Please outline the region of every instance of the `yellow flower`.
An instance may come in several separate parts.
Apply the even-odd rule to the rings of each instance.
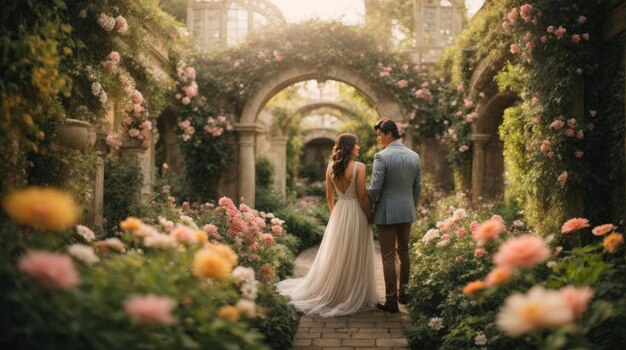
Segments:
[[[79,216],[79,210],[70,194],[61,191],[53,188],[37,187],[30,187],[24,189],[15,191],[7,195],[3,200],[3,207],[12,219],[22,224],[27,225],[39,230],[43,230],[62,231],[70,227],[75,226]]]
[[[240,316],[239,311],[237,308],[231,305],[228,305],[221,307],[218,312],[218,316],[219,318],[233,322],[237,322],[238,321]]]
[[[120,228],[125,231],[129,231],[131,232],[139,230],[142,227],[143,223],[140,219],[133,217],[128,217],[125,221],[120,222]]]
[[[234,265],[217,251],[211,248],[206,248],[196,252],[193,264],[193,275],[199,278],[212,278],[225,279],[229,278]]]
[[[603,244],[604,247],[608,252],[613,253],[616,251],[618,246],[624,244],[624,237],[619,233],[615,232],[605,237]]]
[[[208,238],[207,233],[202,230],[199,230],[195,232],[196,240],[198,244],[203,244],[207,242],[208,240]]]
[[[227,245],[223,244],[211,244],[208,248],[215,251],[225,259],[234,267],[237,263],[238,257],[236,253]]]

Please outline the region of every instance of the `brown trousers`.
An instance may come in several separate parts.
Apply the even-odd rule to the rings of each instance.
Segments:
[[[409,279],[410,263],[409,252],[409,245],[410,231],[412,223],[400,223],[402,224],[382,225],[377,225],[378,234],[381,250],[383,269],[386,291],[386,302],[395,303],[397,302],[398,283],[396,271],[396,241],[397,243],[397,252],[400,262],[400,294],[403,294]]]

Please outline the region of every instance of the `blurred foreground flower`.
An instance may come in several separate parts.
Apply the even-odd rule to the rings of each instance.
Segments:
[[[18,264],[18,269],[29,275],[38,281],[44,288],[69,290],[76,286],[81,282],[72,260],[69,256],[45,251],[41,251],[31,250],[19,259]]]
[[[213,278],[224,279],[229,278],[231,272],[237,261],[237,255],[233,252],[231,248],[225,245],[220,244],[218,245],[210,245],[209,247],[199,250],[195,255],[193,265],[193,274],[199,278]]]
[[[509,335],[515,337],[534,330],[538,328],[564,325],[572,322],[574,318],[574,313],[563,296],[557,291],[551,290],[547,290],[540,286],[535,286],[526,294],[515,293],[507,298],[504,305],[497,316],[496,323],[499,328]]]
[[[27,225],[39,230],[45,230],[62,231],[72,226],[74,226],[78,218],[79,212],[78,208],[69,194],[53,188],[34,187],[30,187],[25,189],[15,191],[6,196],[3,200],[3,207],[12,219],[22,224]]]
[[[604,238],[603,243],[604,248],[609,252],[611,253],[615,253],[615,252],[620,245],[624,244],[624,239],[622,235],[620,233],[614,232]]]
[[[162,324],[169,325],[177,322],[172,314],[172,311],[175,306],[175,301],[168,297],[162,297],[151,294],[146,295],[140,295],[132,296],[124,302],[124,310],[136,324]]]

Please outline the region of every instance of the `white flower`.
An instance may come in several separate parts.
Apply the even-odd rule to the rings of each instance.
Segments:
[[[170,231],[174,228],[174,224],[173,222],[168,220],[163,217],[159,216],[158,219],[159,223],[166,231]]]
[[[434,317],[429,321],[428,326],[432,329],[436,331],[438,331],[446,327],[443,324],[443,319],[439,317]]]
[[[93,241],[96,237],[93,231],[87,227],[82,225],[77,225],[76,228],[77,233],[85,239],[85,241],[89,242]]]
[[[157,230],[153,227],[152,226],[143,224],[139,229],[133,232],[133,236],[134,235],[138,237],[146,237],[159,234],[158,230]]]
[[[422,241],[423,243],[427,243],[434,239],[434,238],[438,238],[440,236],[439,231],[440,230],[435,229],[431,229],[426,232],[427,233],[423,236]]]
[[[106,92],[102,91],[102,93],[100,95],[99,100],[102,104],[106,104],[108,100],[108,96],[107,96]]]
[[[278,218],[272,218],[271,221],[272,224],[275,225],[282,225],[284,222],[285,221]],[[273,216],[271,213],[267,215],[271,215]]]
[[[102,91],[102,87],[100,83],[98,82],[94,82],[91,87],[92,91],[92,94],[95,96],[99,96],[101,91]]]
[[[198,229],[198,227],[194,221],[193,218],[190,217],[185,215],[181,215],[180,217],[181,223],[182,223],[195,229]]]
[[[555,235],[553,234],[550,235],[545,238],[546,245],[547,244],[548,244],[552,242],[555,238]]]
[[[177,242],[175,238],[169,235],[161,234],[152,234],[154,235],[147,236],[144,240],[144,245],[148,247],[157,248],[172,248],[176,247]]]
[[[128,25],[126,19],[122,16],[121,15],[116,18],[115,19],[115,28],[116,28],[118,32],[123,34],[127,32],[128,30]]]
[[[90,265],[100,261],[99,257],[95,253],[92,247],[86,245],[78,244],[71,244],[67,249],[69,254],[75,258],[84,262]]]
[[[115,26],[116,22],[114,18],[109,16],[104,13],[100,13],[100,14],[97,20],[98,23],[105,31],[110,32]]]
[[[242,296],[247,299],[251,300],[255,300],[257,296],[257,289],[258,281],[254,281],[243,284],[241,288]]]
[[[526,295],[518,293],[513,294],[507,298],[496,319],[496,325],[507,334],[514,337],[521,335],[541,327],[560,326],[573,322],[574,318],[573,312],[563,297],[558,291],[545,289],[541,286],[533,286]]]
[[[255,279],[255,273],[253,269],[248,267],[238,266],[231,273],[234,280],[238,283],[244,282],[249,283],[254,281]]]
[[[254,301],[243,299],[239,299],[235,305],[235,306],[239,312],[240,313],[245,315],[250,318],[252,318],[256,316],[256,305]]]
[[[436,245],[438,247],[444,247],[448,245],[449,245],[450,241],[450,239],[443,239],[439,241]]]
[[[81,18],[86,18],[87,16],[87,14],[86,9],[85,11],[84,9],[80,11],[78,15]]]
[[[556,261],[548,261],[546,264],[547,267],[552,268],[556,265]]]
[[[516,227],[520,228],[524,226],[524,222],[521,220],[515,220],[515,222],[514,220],[512,224],[515,228]]]
[[[107,245],[109,247],[121,253],[125,252],[125,247],[121,240],[117,238],[109,238],[104,241]]]
[[[461,208],[458,209],[457,209],[453,212],[453,216],[456,220],[460,220],[467,216],[467,213],[465,209]]]
[[[273,219],[275,218],[275,215],[272,213],[267,213],[266,216],[266,218]]]
[[[487,343],[487,337],[481,332],[477,334],[474,340],[475,340],[475,345],[486,345]]]

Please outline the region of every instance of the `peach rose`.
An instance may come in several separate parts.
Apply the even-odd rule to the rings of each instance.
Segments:
[[[615,230],[616,228],[617,227],[611,224],[603,224],[605,225],[600,225],[595,227],[592,229],[592,233],[597,236],[603,236]]]
[[[583,218],[572,218],[567,221],[562,225],[561,229],[561,233],[566,234],[570,234],[576,231],[580,230],[584,228],[590,227],[588,220],[589,219]]]
[[[479,225],[476,230],[472,232],[472,239],[478,242],[482,242],[496,238],[505,228],[502,221],[496,218],[491,219],[487,220]]]
[[[463,294],[468,295],[469,295],[473,294],[486,287],[486,283],[480,280],[476,280],[467,284],[463,289]]]
[[[487,286],[493,286],[502,284],[508,282],[513,272],[510,268],[499,266],[493,269],[486,277],[485,282]]]
[[[550,251],[547,247],[544,240],[540,237],[527,235],[523,235],[518,237],[510,239],[501,245],[498,251],[494,256],[493,260],[496,265],[510,268],[525,267],[531,267],[544,260],[550,255]]]
[[[168,297],[161,297],[151,294],[146,295],[140,295],[132,296],[124,302],[124,310],[136,324],[163,324],[167,325],[175,323],[176,321],[172,314],[172,311],[175,306],[175,301]]]

